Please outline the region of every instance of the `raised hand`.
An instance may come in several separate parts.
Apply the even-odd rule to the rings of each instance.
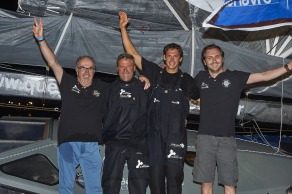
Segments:
[[[40,17],[38,22],[36,17],[35,19],[34,17],[34,24],[32,28],[33,34],[35,38],[43,37],[44,35],[43,24],[41,19]]]
[[[130,20],[130,18],[128,18],[126,13],[121,11],[122,12],[119,12],[120,21],[119,24],[119,28],[123,28],[127,26],[127,25]]]

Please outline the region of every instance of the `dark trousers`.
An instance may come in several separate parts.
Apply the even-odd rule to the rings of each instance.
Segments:
[[[148,147],[146,143],[144,146],[138,146],[116,145],[106,145],[102,180],[103,194],[119,194],[121,186],[121,184],[125,162],[127,162],[128,170],[128,186],[129,194],[145,194],[148,185],[149,173],[149,162]]]
[[[150,176],[149,183],[151,194],[182,194],[182,184],[184,177],[184,173],[183,169],[184,165],[184,160],[186,152],[186,146],[183,147],[167,145],[164,143],[159,141],[159,139],[153,137],[150,141],[154,144],[150,144]],[[172,152],[175,152],[175,154],[171,155]]]
[[[184,175],[183,170],[183,166],[180,166],[176,164],[173,164],[170,162],[165,165],[155,165],[150,167],[150,180],[149,185],[150,183],[150,189],[152,194],[166,194],[165,190],[166,192],[167,190],[167,194],[181,194],[182,192],[182,184]]]

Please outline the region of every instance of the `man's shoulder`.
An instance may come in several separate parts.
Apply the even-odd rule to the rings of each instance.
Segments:
[[[74,79],[75,77],[75,79],[77,78],[65,71],[63,71],[62,80],[63,78],[68,79]]]
[[[185,72],[181,72],[181,74],[184,74],[182,75],[188,79],[191,78],[193,78],[189,73]]]
[[[144,57],[142,55],[142,60],[141,58],[142,62],[143,63],[147,63],[155,65],[157,65],[157,64],[153,62],[148,60]]]
[[[199,77],[206,76],[208,74],[207,71],[200,71],[195,75],[194,76],[194,77],[187,73],[184,73],[184,76],[188,79],[195,79]]]
[[[93,84],[95,88],[101,89],[105,89],[109,87],[110,85],[110,83],[104,81],[98,78],[94,78],[93,80]]]
[[[248,72],[246,72],[238,70],[232,70],[226,69],[225,74],[228,75],[237,76],[241,76],[245,77],[250,75],[250,73]]]
[[[242,74],[249,74],[249,72],[242,71],[240,70],[236,70],[226,69],[225,71],[226,73],[235,74],[239,74],[237,73]]]
[[[64,87],[64,83],[66,85],[75,84],[77,83],[77,79],[76,76],[74,76],[65,71],[63,71],[63,73],[60,84],[61,86],[63,85]]]
[[[151,61],[148,61],[146,58],[142,57],[142,72],[145,71],[150,71],[150,70],[152,71],[156,71],[160,69],[159,65]]]
[[[130,87],[135,88],[141,89],[144,90],[144,88],[145,82],[141,82],[138,78],[134,78],[133,82],[129,85]]]

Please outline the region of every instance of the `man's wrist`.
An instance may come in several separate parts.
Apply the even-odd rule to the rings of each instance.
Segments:
[[[135,78],[140,79],[141,75],[143,78],[143,75],[139,74],[140,75],[135,75]]]
[[[36,37],[36,39],[39,43],[40,42],[45,40],[45,37],[43,36],[39,36],[41,37]]]
[[[287,63],[285,66],[284,64],[284,68],[285,68],[287,72],[291,72],[292,70],[292,69],[289,68]]]

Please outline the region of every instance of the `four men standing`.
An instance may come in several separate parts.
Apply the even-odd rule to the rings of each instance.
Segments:
[[[187,147],[185,123],[189,110],[188,98],[200,99],[201,105],[201,112],[199,132],[197,143],[197,155],[193,172],[194,181],[202,183],[202,194],[212,194],[212,187],[216,166],[218,170],[218,182],[224,185],[225,194],[235,194],[238,176],[235,135],[235,117],[241,93],[246,84],[254,83],[274,79],[292,70],[292,62],[282,67],[262,73],[248,73],[223,69],[224,53],[217,45],[210,45],[204,48],[202,54],[202,60],[208,71],[201,71],[194,79],[189,75],[180,71],[179,66],[183,59],[183,50],[179,45],[172,43],[165,46],[163,52],[163,56],[165,68],[161,69],[158,65],[148,61],[138,53],[131,41],[126,29],[129,19],[125,12],[120,12],[120,28],[124,47],[127,53],[119,56],[117,60],[117,70],[119,77],[110,87],[102,81],[93,79],[95,68],[95,61],[89,56],[79,57],[76,62],[77,79],[68,75],[59,64],[55,56],[44,39],[42,21],[35,21],[33,32],[42,53],[48,64],[52,69],[59,84],[62,97],[62,110],[58,134],[58,159],[60,174],[60,193],[73,193],[75,173],[75,167],[80,163],[86,184],[86,193],[102,193],[100,178],[102,162],[99,152],[99,148],[96,142],[100,142],[102,124],[101,111],[105,105],[103,120],[103,139],[106,146],[106,154],[102,182],[104,194],[119,194],[124,165],[127,160],[129,172],[129,193],[145,193],[149,181],[151,193],[156,194],[182,194],[182,189],[184,160]],[[152,82],[150,103],[148,108],[148,96],[141,83],[134,78],[135,66]],[[225,114],[218,115],[218,111]]]

